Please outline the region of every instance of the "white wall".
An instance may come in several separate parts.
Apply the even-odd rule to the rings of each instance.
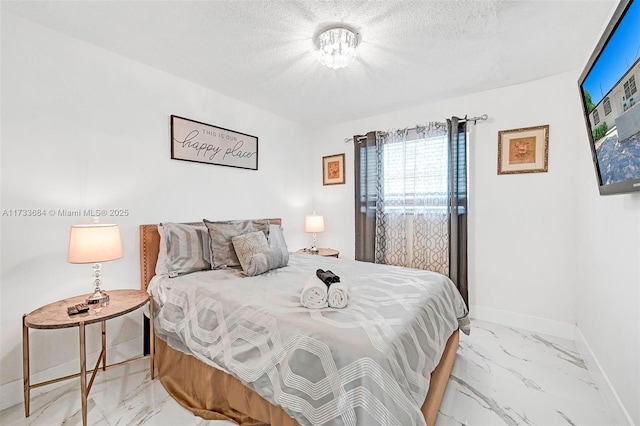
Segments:
[[[139,288],[138,224],[166,221],[271,217],[282,217],[286,236],[292,249],[304,246],[307,235],[302,232],[303,216],[312,209],[308,168],[312,158],[304,128],[295,123],[159,71],[3,12],[2,24],[2,209],[129,209],[129,216],[103,219],[120,224],[125,254],[123,259],[103,264],[105,289]],[[2,217],[1,240],[2,253],[1,290],[0,385],[22,378],[21,315],[42,305],[91,290],[90,265],[73,265],[65,262],[70,224],[91,222],[91,217]],[[169,116],[174,114],[259,136],[259,171],[255,171],[170,160]],[[78,358],[77,329],[32,332],[32,373],[37,373]],[[108,322],[109,346],[140,336],[140,312],[125,320]],[[99,347],[99,326],[90,327],[88,341],[92,351]],[[70,363],[68,374],[77,371],[77,363]],[[18,395],[2,395],[2,400],[22,398]]]
[[[577,85],[578,71],[524,84],[484,92],[376,116],[319,130],[315,136],[315,178],[316,209],[325,215],[327,231],[321,236],[321,245],[339,249],[344,257],[354,258],[354,232],[353,143],[344,143],[345,138],[371,131],[410,126],[432,120],[443,120],[452,115],[464,116],[489,115],[489,120],[471,127],[470,158],[469,291],[472,314],[515,321],[551,331],[553,327],[572,335],[574,323],[583,329],[587,340],[628,410],[634,410],[635,422],[640,423],[637,412],[639,373],[638,343],[640,339],[638,262],[640,258],[639,237],[640,209],[639,194],[599,197],[591,164],[585,124],[582,117]],[[497,131],[544,124],[550,124],[549,173],[513,175],[497,175]],[[342,186],[321,186],[321,156],[346,152],[347,184]]]
[[[578,326],[635,424],[640,425],[640,194],[599,196],[595,182],[595,176],[589,151],[577,151],[577,160],[581,166],[578,172],[579,179],[590,184],[580,187],[577,209],[577,223],[579,230],[576,243],[578,259],[575,269],[578,289],[576,301]]]

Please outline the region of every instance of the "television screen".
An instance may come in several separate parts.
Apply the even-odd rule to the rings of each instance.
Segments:
[[[595,169],[601,195],[640,191],[640,93],[638,89],[640,85],[640,0],[622,0],[599,42],[579,80],[579,84]]]

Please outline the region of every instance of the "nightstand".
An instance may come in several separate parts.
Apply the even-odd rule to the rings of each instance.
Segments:
[[[154,337],[153,321],[150,321],[150,355],[143,355],[110,365],[106,365],[106,321],[123,315],[138,309],[149,303],[150,318],[153,318],[153,303],[151,298],[146,292],[139,290],[110,290],[109,295],[109,305],[102,307],[98,315],[91,309],[86,313],[70,316],[67,312],[67,307],[86,302],[87,295],[73,297],[49,304],[23,316],[23,366],[24,388],[25,416],[29,418],[30,393],[31,389],[78,377],[80,377],[80,384],[82,408],[82,419],[83,425],[87,426],[87,398],[96,375],[101,365],[104,372],[106,368],[120,365],[143,358],[149,357],[150,363],[151,379],[154,379]],[[29,345],[29,328],[40,329],[57,329],[79,327],[80,365],[80,372],[70,375],[34,384],[30,384]],[[87,370],[86,365],[85,326],[91,324],[101,322],[102,336],[102,343],[101,352],[93,370]],[[87,373],[92,374],[87,385]]]
[[[312,252],[308,249],[301,249],[296,252],[305,254],[316,255],[326,257],[333,257],[338,258],[339,256],[339,251],[334,249],[326,248],[320,248],[319,247],[318,252]]]

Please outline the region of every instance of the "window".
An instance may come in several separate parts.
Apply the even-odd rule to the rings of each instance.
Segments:
[[[377,180],[376,146],[363,146],[359,148],[360,152],[360,200],[360,212],[364,214],[375,214],[377,195],[376,188]]]
[[[637,90],[634,76],[631,76],[624,84],[625,97],[628,99],[629,98],[634,94],[635,94]]]
[[[608,97],[607,96],[604,100],[603,105],[605,116],[609,114],[611,111],[611,106],[610,101]]]
[[[598,111],[594,109],[593,114],[594,125],[598,125],[600,121]]]
[[[392,142],[382,145],[382,180],[384,207],[384,213],[404,212],[411,213],[417,209],[432,210],[440,210],[448,208],[448,141],[446,135],[427,138],[410,140],[403,142]],[[360,193],[369,200],[361,199],[361,212],[364,213],[366,209],[376,210],[376,190],[377,180],[375,146],[361,147],[360,158]]]
[[[447,194],[448,176],[448,143],[446,135],[429,138],[412,140],[405,143],[388,143],[383,146],[383,183],[384,211],[388,213],[404,211],[408,213],[418,210],[442,210],[447,208],[448,204]]]

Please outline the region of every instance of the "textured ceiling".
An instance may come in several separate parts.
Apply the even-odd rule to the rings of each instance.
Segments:
[[[368,1],[86,1],[2,1],[2,9],[243,101],[313,127],[334,124],[454,96],[533,80],[571,70],[580,70],[585,64],[616,4],[617,0],[535,1],[524,0]],[[349,68],[334,70],[322,66],[316,58],[314,35],[330,24],[344,23],[359,31],[361,40],[356,60]]]

